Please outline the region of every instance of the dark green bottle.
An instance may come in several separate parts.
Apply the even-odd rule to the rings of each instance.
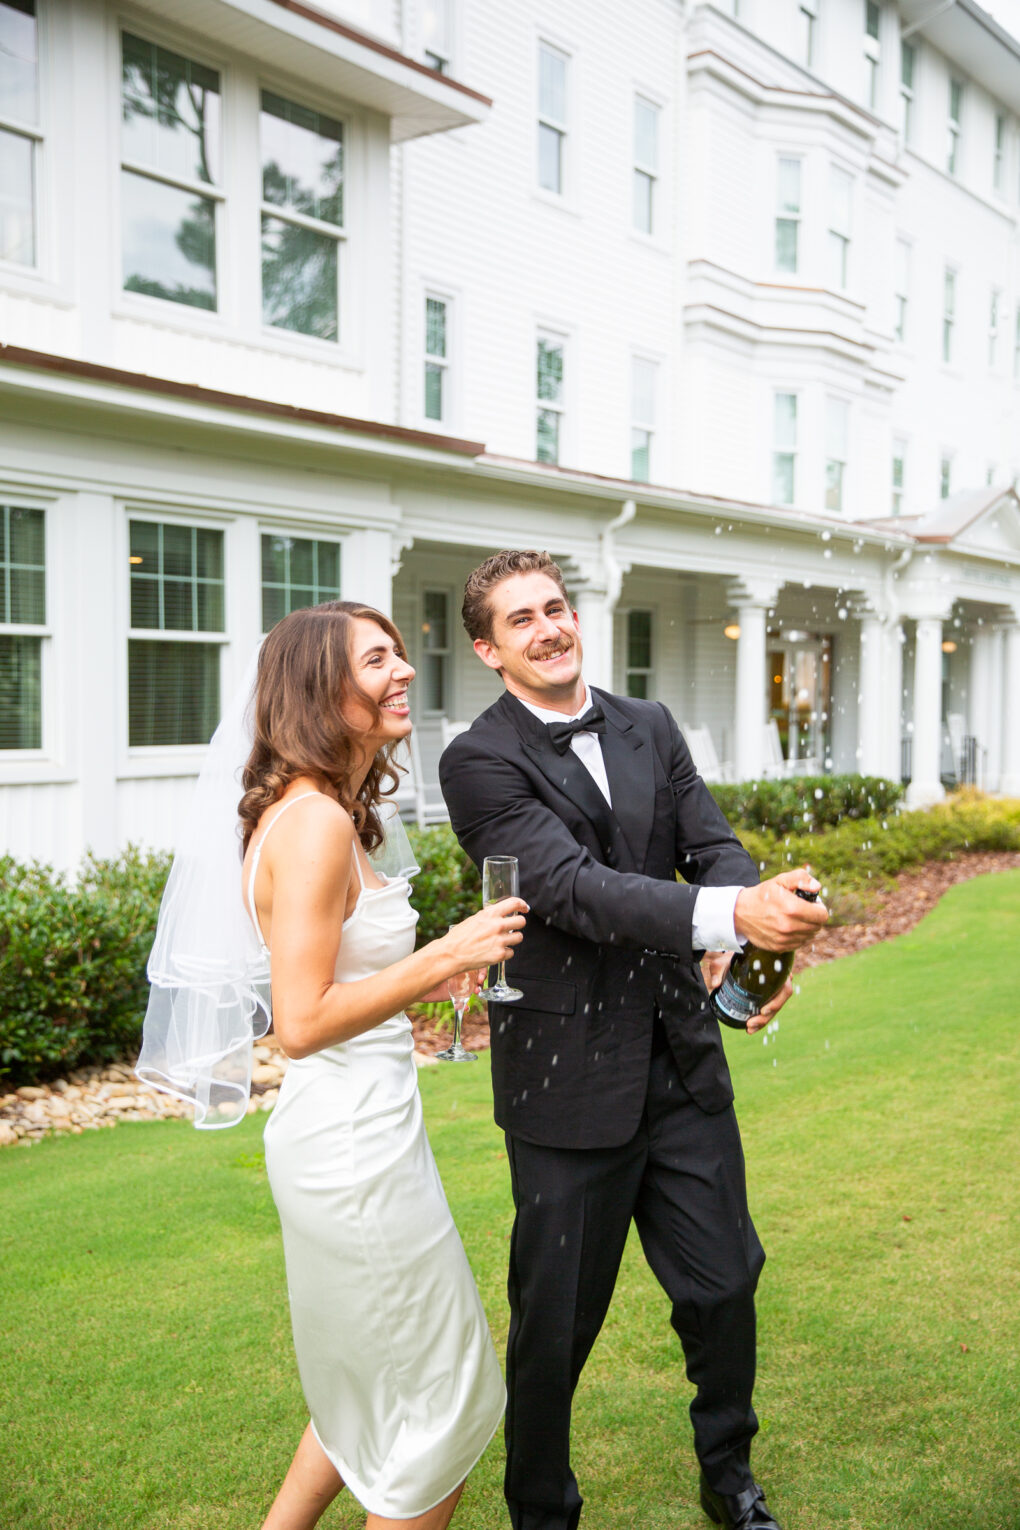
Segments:
[[[793,966],[794,951],[776,952],[748,943],[741,951],[736,953],[720,986],[713,991],[710,1003],[719,1022],[744,1031],[749,1020],[757,1016],[787,981]],[[818,893],[796,888],[795,895],[809,902],[817,902]]]

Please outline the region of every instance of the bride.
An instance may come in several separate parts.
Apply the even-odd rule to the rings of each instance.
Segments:
[[[251,747],[241,803],[244,902],[271,973],[273,1026],[291,1062],[265,1134],[267,1171],[282,1227],[294,1342],[310,1419],[263,1530],[309,1530],[346,1483],[367,1511],[366,1530],[446,1530],[469,1472],[499,1424],[505,1395],[480,1300],[444,1195],[424,1128],[407,1004],[445,996],[449,977],[509,958],[521,937],[526,905],[518,898],[491,905],[416,952],[407,876],[380,877],[367,856],[383,842],[382,789],[395,775],[391,754],[411,728],[407,688],[414,676],[397,629],[384,615],[358,603],[335,602],[290,613],[268,634],[259,653]]]

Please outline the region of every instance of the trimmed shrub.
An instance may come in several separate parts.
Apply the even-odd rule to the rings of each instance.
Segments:
[[[417,948],[444,935],[449,927],[479,910],[482,905],[481,877],[476,867],[463,853],[451,828],[445,824],[422,830],[409,829],[409,838],[422,871],[413,880],[412,903],[419,913],[416,942]]]
[[[853,775],[769,779],[733,784],[711,784],[709,789],[727,818],[738,831],[745,827],[776,835],[815,833],[837,826],[846,820],[860,820],[884,816],[897,811],[904,794],[903,785],[883,778]]]

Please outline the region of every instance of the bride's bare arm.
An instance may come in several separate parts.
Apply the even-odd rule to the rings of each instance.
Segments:
[[[358,878],[354,862],[354,829],[348,814],[324,797],[289,815],[267,842],[261,865],[269,884],[269,941],[271,948],[274,1029],[283,1049],[291,1058],[300,1058],[364,1033],[461,971],[491,965],[508,958],[520,940],[526,906],[520,899],[508,899],[482,910],[444,936],[373,976],[337,984],[334,977],[350,883]]]

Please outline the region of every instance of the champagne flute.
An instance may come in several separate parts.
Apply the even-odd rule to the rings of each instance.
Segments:
[[[490,905],[506,898],[519,896],[518,858],[511,856],[485,857],[483,864],[483,905]],[[480,991],[479,996],[489,1001],[501,1003],[512,1002],[523,998],[523,992],[506,984],[505,961],[499,963],[496,983]]]
[[[436,1054],[436,1060],[453,1062],[476,1061],[478,1056],[464,1047],[461,1041],[461,1031],[464,1013],[471,997],[471,972],[462,972],[451,977],[446,984],[454,1010],[454,1027],[452,1044],[446,1049]]]

